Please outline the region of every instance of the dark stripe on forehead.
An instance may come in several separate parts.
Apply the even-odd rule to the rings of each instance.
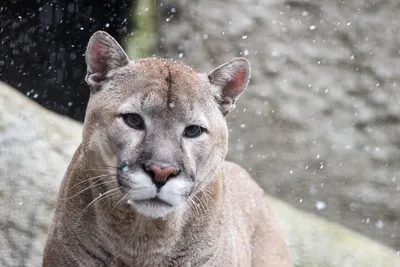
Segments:
[[[172,76],[169,66],[170,65],[166,65],[166,67],[168,71],[168,77],[166,79],[168,85],[167,98],[167,104],[166,102],[167,107],[167,109],[171,101],[172,95],[171,89],[172,85]]]

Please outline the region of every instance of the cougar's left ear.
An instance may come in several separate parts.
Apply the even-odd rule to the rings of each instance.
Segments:
[[[209,74],[208,77],[211,83],[219,88],[220,88],[220,95],[216,97],[220,104],[220,109],[224,116],[235,107],[235,103],[241,93],[245,90],[249,80],[250,74],[250,64],[248,60],[244,58],[236,58],[218,67]]]
[[[126,65],[130,61],[127,55],[123,49],[113,37],[107,33],[103,31],[96,31],[92,36],[89,41],[88,46],[86,52],[85,58],[87,66],[87,72],[86,81],[90,86],[93,94],[94,93],[99,90],[101,82],[105,80],[107,73],[112,70]]]

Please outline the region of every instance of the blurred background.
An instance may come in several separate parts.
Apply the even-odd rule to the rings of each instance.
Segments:
[[[0,82],[0,90],[0,266],[40,266],[41,251],[60,181],[73,151],[79,143],[81,121],[83,121],[89,90],[84,82],[85,72],[84,52],[91,34],[98,30],[105,30],[116,38],[125,48],[132,59],[155,56],[182,61],[203,73],[235,57],[247,57],[252,65],[252,78],[248,89],[238,102],[236,110],[228,116],[231,138],[228,158],[246,168],[277,204],[276,211],[282,218],[295,259],[296,266],[400,266],[400,37],[400,3],[396,0],[282,0],[216,0],[212,1],[164,0],[4,0],[0,6]],[[347,258],[340,254],[334,261],[330,258],[336,251],[316,251],[320,246],[345,246]],[[33,104],[27,98],[31,99],[47,109],[70,118],[56,116]],[[302,231],[303,223],[309,219],[315,230]],[[378,256],[374,254],[376,244],[382,250]],[[321,245],[321,238],[333,236]],[[368,259],[373,254],[375,262]],[[16,94],[14,88],[24,95]]]

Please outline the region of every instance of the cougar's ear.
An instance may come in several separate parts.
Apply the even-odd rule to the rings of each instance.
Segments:
[[[93,93],[99,90],[101,82],[105,80],[106,76],[109,71],[123,66],[128,64],[129,60],[128,56],[123,49],[114,38],[107,33],[103,31],[96,31],[92,36],[89,41],[86,52],[85,57],[86,62],[87,66],[87,72],[86,81],[90,86]]]
[[[209,79],[212,84],[220,88],[220,94],[216,97],[220,105],[221,112],[225,115],[235,107],[235,103],[239,96],[245,89],[248,83],[250,75],[250,64],[248,60],[244,58],[235,58],[227,63],[223,64],[212,71],[208,76]]]

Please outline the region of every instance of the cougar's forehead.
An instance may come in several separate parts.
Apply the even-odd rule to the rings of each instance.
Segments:
[[[165,109],[169,110],[172,108],[177,111],[186,111],[195,109],[197,105],[203,103],[210,98],[206,91],[202,88],[199,76],[193,69],[178,62],[174,62],[166,60],[147,59],[136,61],[129,66],[130,70],[128,74],[124,75],[123,92],[123,99],[126,106],[133,105],[144,111],[152,111],[161,112]]]

